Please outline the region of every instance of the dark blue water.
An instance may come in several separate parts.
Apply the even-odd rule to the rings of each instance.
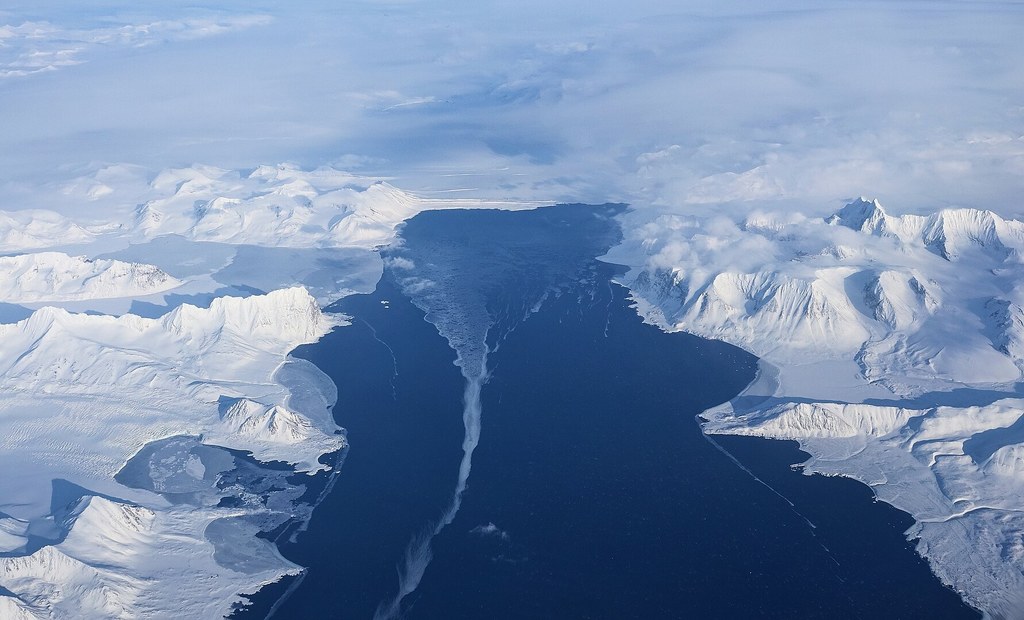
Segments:
[[[803,476],[789,467],[807,458],[793,443],[724,437],[716,440],[791,503],[758,482],[703,437],[693,417],[702,410],[732,397],[753,378],[754,358],[732,346],[645,326],[626,302],[626,291],[609,283],[617,268],[593,260],[616,238],[606,207],[596,215],[577,205],[520,213],[450,212],[418,215],[405,229],[402,256],[414,262],[414,269],[389,269],[373,295],[348,297],[335,308],[355,317],[355,323],[298,352],[329,374],[339,386],[338,422],[348,429],[351,446],[336,485],[296,544],[283,544],[285,556],[310,569],[302,581],[275,585],[258,594],[247,617],[304,618],[369,618],[398,591],[398,570],[411,539],[430,527],[450,504],[462,456],[464,376],[454,364],[455,354],[421,310],[475,326],[481,307],[489,318],[487,366],[491,375],[482,392],[482,430],[463,503],[453,521],[432,540],[433,557],[417,589],[400,602],[404,618],[966,618],[978,616],[938,582],[901,534],[911,523],[906,515],[873,500],[869,489],[851,480]],[[401,291],[417,274],[446,289],[460,311],[438,311],[437,298],[413,293],[418,306]]]

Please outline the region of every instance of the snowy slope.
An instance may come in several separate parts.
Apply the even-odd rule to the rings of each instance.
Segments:
[[[180,286],[182,282],[152,265],[111,260],[91,260],[83,256],[71,256],[57,252],[40,252],[36,253],[0,257],[0,301],[11,303],[48,302],[140,296],[169,290]]]
[[[252,572],[239,571],[218,560],[206,532],[212,521],[249,514],[249,509],[169,504],[158,495],[119,485],[113,477],[142,446],[169,436],[199,436],[209,443],[249,451],[258,459],[290,461],[301,471],[321,470],[320,455],[339,450],[344,444],[324,399],[314,408],[307,394],[294,410],[290,390],[277,381],[283,367],[294,375],[316,371],[287,364],[287,353],[300,343],[313,342],[333,326],[304,289],[289,289],[249,298],[219,298],[207,309],[184,305],[159,319],[81,315],[44,307],[20,323],[0,326],[0,471],[18,471],[20,475],[0,477],[0,540],[8,551],[26,547],[28,529],[65,531],[63,538],[21,557],[0,557],[0,586],[16,594],[18,614],[137,617],[181,610],[189,617],[215,617],[226,612],[240,594],[299,569],[280,558]],[[50,482],[57,477],[90,491],[80,505],[54,510]],[[201,592],[192,587],[201,576],[204,585]]]
[[[729,341],[762,357],[759,378],[732,402],[704,413],[706,431],[798,440],[813,457],[805,470],[852,477],[871,485],[878,497],[915,516],[918,548],[942,580],[960,591],[969,602],[998,618],[1024,615],[1024,518],[1024,434],[1018,421],[1024,408],[1019,382],[1024,364],[1024,224],[979,209],[947,209],[928,215],[889,215],[878,202],[859,199],[824,220],[793,213],[752,213],[741,219],[664,214],[655,218],[636,212],[626,216],[626,240],[606,258],[632,267],[625,278],[641,315],[662,327]]]

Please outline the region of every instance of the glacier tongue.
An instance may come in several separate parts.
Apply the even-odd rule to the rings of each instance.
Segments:
[[[912,514],[918,524],[909,532],[937,575],[973,605],[997,618],[1015,618],[1024,614],[1024,462],[1021,379],[1024,366],[1024,270],[1024,223],[976,209],[945,209],[929,215],[890,215],[877,200],[858,199],[824,220],[793,213],[753,213],[744,219],[664,213],[655,217],[638,211],[624,216],[626,237],[606,258],[632,267],[625,278],[641,316],[665,328],[726,340],[762,357],[759,378],[732,402],[703,413],[705,431],[798,440],[812,456],[804,471],[850,476],[872,486],[878,498]]]

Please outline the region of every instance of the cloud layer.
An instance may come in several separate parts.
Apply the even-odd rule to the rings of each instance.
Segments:
[[[407,189],[491,197],[630,201],[703,211],[720,202],[801,204],[835,208],[845,198],[868,193],[918,211],[953,205],[993,208],[1008,215],[1019,213],[1024,180],[1024,56],[1024,8],[1010,3],[822,2],[810,8],[785,0],[755,6],[704,2],[576,5],[529,2],[507,5],[446,1],[311,3],[296,8],[223,2],[201,14],[171,4],[155,15],[116,1],[77,16],[60,7],[17,3],[0,16],[4,28],[3,66],[80,64],[0,84],[0,103],[10,127],[0,139],[0,181],[8,200],[20,200],[57,170],[88,167],[95,162],[128,162],[155,170],[198,162],[239,168],[288,159],[308,167],[334,162],[393,177]],[[115,49],[95,41],[104,37],[129,40]],[[167,44],[136,47],[151,36]],[[32,48],[44,51],[37,61],[25,56]],[[25,28],[39,29],[38,38],[26,39]]]

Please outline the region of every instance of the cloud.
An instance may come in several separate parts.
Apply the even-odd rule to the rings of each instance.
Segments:
[[[0,79],[22,77],[81,64],[91,54],[109,46],[143,47],[166,41],[185,41],[207,37],[269,23],[270,17],[263,15],[241,15],[215,18],[164,19],[150,22],[80,28],[67,28],[47,21],[0,25]]]
[[[410,271],[415,268],[415,263],[410,259],[398,256],[385,258],[385,263],[389,268]]]
[[[597,2],[583,11],[574,3],[353,2],[342,10],[321,1],[268,10],[268,17],[245,18],[247,6],[223,0],[219,13],[195,18],[156,14],[132,22],[117,18],[139,9],[121,0],[81,17],[63,8],[9,8],[5,22],[23,30],[6,38],[2,67],[39,72],[4,84],[0,100],[10,130],[0,137],[0,186],[52,177],[55,171],[94,162],[127,162],[157,170],[201,161],[229,169],[290,160],[309,169],[345,156],[413,191],[465,189],[455,174],[473,175],[471,196],[506,199],[625,201],[695,212],[734,202],[753,209],[791,203],[804,210],[836,208],[845,197],[867,193],[920,212],[948,205],[979,206],[1014,214],[1024,187],[1024,70],[1024,40],[1016,33],[1024,8],[1014,4],[823,1],[810,8],[793,0],[737,5],[696,1],[683,4]],[[24,54],[35,47],[43,54],[34,60]]]

